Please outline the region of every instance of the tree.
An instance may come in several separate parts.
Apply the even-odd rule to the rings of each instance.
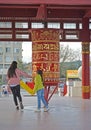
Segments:
[[[32,73],[32,63],[31,62],[29,63],[24,63],[20,60],[18,60],[18,68],[29,74]]]
[[[20,60],[16,61],[18,62],[18,68],[24,71],[26,71],[25,68],[25,64]]]
[[[63,62],[71,62],[69,61],[73,62],[71,61],[77,61],[81,60],[81,53],[79,49],[75,50],[72,49],[68,46],[70,45],[64,46],[62,45],[60,48],[60,60],[61,64]]]
[[[67,77],[66,76],[66,70],[70,69],[75,70],[73,69],[78,69],[81,64],[81,53],[79,49],[75,50],[71,49],[69,46],[69,45],[65,46],[61,46],[60,51],[60,74],[61,78]]]

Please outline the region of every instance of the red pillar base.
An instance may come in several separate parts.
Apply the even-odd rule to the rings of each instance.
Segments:
[[[83,93],[82,95],[83,99],[90,99],[90,93]]]

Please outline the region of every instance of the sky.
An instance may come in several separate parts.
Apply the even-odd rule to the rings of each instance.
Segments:
[[[24,62],[28,63],[32,61],[32,42],[23,42],[22,46],[23,52],[22,56],[23,54],[23,62]],[[65,46],[69,45],[69,47],[75,50],[77,49],[81,49],[81,43],[79,42],[61,42],[60,45],[64,45]]]
[[[81,43],[79,42],[62,42],[61,41],[60,46],[61,44],[66,46],[69,45],[69,47],[73,49],[74,50],[81,49]]]

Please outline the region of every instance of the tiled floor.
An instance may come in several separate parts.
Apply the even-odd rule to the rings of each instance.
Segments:
[[[0,97],[0,130],[91,130],[91,100],[78,98],[66,97],[59,97],[58,95],[54,95],[52,99],[50,100],[49,105],[50,109],[48,112],[44,112],[42,107],[42,109],[41,112],[37,113],[33,111],[36,109],[37,100],[36,96],[32,97],[31,96],[25,97],[23,95],[23,102],[25,106],[24,110],[22,111],[16,111],[14,106],[12,96],[6,97]]]

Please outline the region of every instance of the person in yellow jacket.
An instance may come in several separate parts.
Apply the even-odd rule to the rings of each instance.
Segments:
[[[34,80],[34,85],[35,83],[34,88],[34,92],[38,93],[37,94],[38,106],[38,107],[36,111],[37,112],[41,111],[41,100],[43,102],[44,106],[44,110],[45,112],[49,110],[48,105],[48,104],[45,99],[44,95],[44,91],[43,78],[43,74],[42,70],[37,70],[37,73]]]

